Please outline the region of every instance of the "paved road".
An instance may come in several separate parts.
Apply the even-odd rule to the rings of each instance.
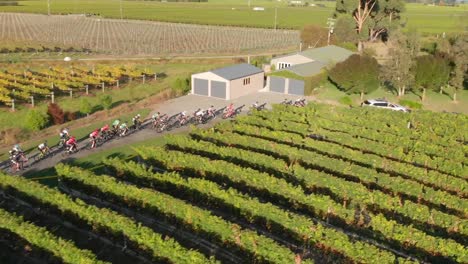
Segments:
[[[286,95],[277,93],[265,92],[256,92],[258,93],[248,95],[229,101],[208,97],[193,95],[187,95],[169,100],[155,106],[150,115],[157,112],[171,116],[179,113],[185,110],[189,113],[193,113],[197,108],[207,109],[212,105],[217,109],[223,108],[231,102],[237,107],[244,105],[243,113],[247,112],[250,105],[257,101],[261,104],[267,102],[267,108],[271,108],[271,104],[275,103],[279,103],[286,98],[291,99],[295,99],[299,96]],[[65,158],[79,158],[108,149],[135,143],[161,136],[168,133],[177,133],[190,130],[190,126],[185,126],[169,131],[171,132],[158,133],[150,129],[143,129],[123,138],[113,140],[93,150],[86,150],[84,149]],[[54,166],[61,161],[65,159],[61,154],[58,154],[41,161],[21,172],[23,173],[42,170]],[[198,126],[205,128],[213,126],[217,122],[223,120],[219,117],[208,124]],[[79,146],[87,143],[87,139],[77,146]]]

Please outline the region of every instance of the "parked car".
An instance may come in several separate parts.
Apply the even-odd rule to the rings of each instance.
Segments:
[[[397,104],[391,103],[383,99],[373,99],[371,100],[365,100],[362,104],[361,102],[361,106],[368,106],[381,108],[393,110],[395,111],[410,112],[410,109],[407,108]]]

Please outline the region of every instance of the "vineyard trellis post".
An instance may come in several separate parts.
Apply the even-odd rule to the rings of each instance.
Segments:
[[[14,113],[15,109],[15,99],[12,99],[11,103],[12,101],[12,110]]]
[[[116,87],[119,88],[120,87],[120,83],[118,79],[116,82]]]
[[[89,84],[85,85],[86,93],[86,95],[89,95],[89,85],[87,85]]]
[[[157,80],[157,73],[155,73],[154,76],[154,80]]]
[[[144,73],[142,76],[142,83],[145,84],[145,79],[146,77]]]
[[[51,93],[51,102],[54,103],[55,103],[55,98],[53,90]]]
[[[69,88],[70,98],[73,98],[73,92],[72,88]]]
[[[103,94],[105,91],[105,83],[103,82],[101,83],[102,89]]]
[[[30,96],[31,100],[31,104],[33,108],[35,107],[34,96]]]

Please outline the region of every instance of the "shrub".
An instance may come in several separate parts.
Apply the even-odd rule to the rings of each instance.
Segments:
[[[58,124],[63,124],[65,121],[65,115],[63,111],[58,104],[52,103],[51,102],[48,106],[47,114],[48,114],[53,123],[53,124],[57,125]]]
[[[101,104],[105,110],[109,110],[111,108],[112,104],[112,96],[110,95],[104,94],[100,96],[100,100]]]
[[[340,103],[344,105],[351,106],[353,103],[352,99],[348,96],[343,96],[345,97],[341,97],[338,101]]]
[[[76,119],[77,119],[77,117],[76,113],[71,111],[66,111],[68,112],[65,112],[66,121],[72,121]]]
[[[422,109],[422,104],[420,103],[408,100],[402,100],[404,99],[400,100],[399,99],[399,104],[406,107],[413,109]]]
[[[43,113],[36,109],[29,110],[26,116],[25,125],[26,128],[32,131],[36,131],[40,130],[45,127],[48,123],[49,122],[48,117],[45,113]]]
[[[80,112],[83,114],[89,115],[91,112],[92,111],[92,107],[88,100],[86,98],[82,97],[80,100]]]
[[[188,78],[178,78],[174,81],[173,86],[173,88],[176,93],[176,94],[180,95],[185,94],[190,90],[190,79]]]

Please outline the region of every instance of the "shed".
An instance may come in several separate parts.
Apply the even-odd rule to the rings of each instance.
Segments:
[[[264,74],[263,70],[249,64],[244,63],[230,66],[192,75],[191,78],[192,82],[191,93],[198,95],[214,97],[228,100],[237,98],[250,93],[253,93],[264,88]]]
[[[271,66],[275,65],[276,70],[287,69],[297,65],[308,64],[308,66],[304,65],[303,69],[306,68],[313,68],[320,64],[310,64],[313,62],[321,62],[322,68],[328,65],[340,62],[345,60],[354,53],[343,48],[333,45],[327,46],[318,48],[310,49],[297,53],[289,54],[284,56],[276,57],[271,60]]]

